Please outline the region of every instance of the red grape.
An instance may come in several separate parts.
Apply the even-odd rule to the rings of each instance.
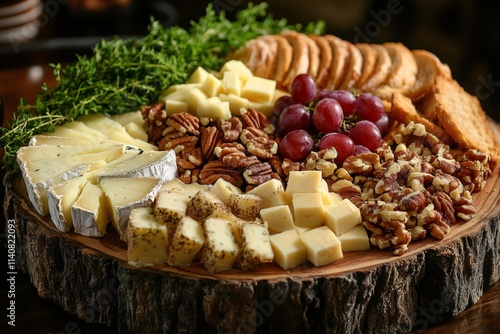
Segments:
[[[332,92],[332,93],[329,97],[333,98],[338,101],[341,106],[344,113],[344,115],[350,115],[353,111],[355,105],[356,99],[356,98],[353,93],[350,92],[345,90],[336,90]]]
[[[355,145],[353,155],[356,155],[364,153],[371,153],[371,151],[367,148],[365,146],[359,145]]]
[[[290,95],[285,95],[283,96],[282,96],[276,100],[274,105],[273,112],[277,117],[279,117],[285,108],[294,103]]]
[[[312,117],[313,124],[318,131],[324,134],[338,131],[344,119],[344,115],[341,106],[337,100],[329,98],[327,98],[318,102],[318,103],[315,107]]]
[[[389,119],[388,115],[384,112],[384,113],[374,124],[378,127],[380,131],[382,136],[383,136],[388,132],[389,128]]]
[[[289,159],[293,161],[298,161],[302,160],[309,154],[313,147],[314,142],[310,134],[305,130],[300,129],[298,130],[294,130],[285,135],[279,145],[279,151],[282,156]]]
[[[320,140],[319,147],[320,150],[327,149],[333,147],[337,150],[337,158],[335,159],[335,163],[340,166],[346,158],[350,156],[354,153],[355,147],[353,140],[349,137],[343,134],[337,133],[329,133]]]
[[[290,86],[290,93],[292,98],[296,103],[307,104],[312,101],[316,94],[317,90],[316,84],[314,80],[310,75],[306,74],[298,74],[293,80]]]
[[[380,130],[378,128],[375,124],[366,120],[362,120],[357,122],[355,126],[350,130],[349,136],[353,141],[356,145],[360,145],[364,146],[371,151],[373,151],[379,147],[382,142]]]
[[[308,129],[310,125],[311,120],[311,116],[309,112],[303,104],[294,103],[285,108],[281,114],[279,118],[278,123],[280,129],[283,133],[287,133],[294,130],[301,129]]]
[[[369,93],[365,93],[358,96],[355,103],[353,112],[359,116],[363,120],[367,120],[372,122],[376,122],[385,112],[385,110],[382,101],[376,96]]]

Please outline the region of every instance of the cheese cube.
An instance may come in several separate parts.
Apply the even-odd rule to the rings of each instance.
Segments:
[[[235,262],[239,254],[240,249],[233,236],[230,222],[227,220],[219,218],[210,217],[205,220],[204,227],[205,243],[201,251],[200,258],[201,262],[210,273],[214,274],[223,271],[232,269]]]
[[[272,262],[274,255],[270,242],[270,238],[267,225],[266,224],[252,223],[245,223],[240,226],[239,232],[241,240],[240,253],[237,263],[237,266],[243,270],[251,270],[257,268],[262,263]]]
[[[300,227],[296,225],[295,224],[294,229],[300,236],[303,232],[304,233],[312,229],[311,227]]]
[[[286,190],[287,197],[290,202],[292,193],[311,193],[320,192],[322,187],[322,180],[323,180],[321,171],[314,171],[294,171],[290,172]]]
[[[211,97],[218,96],[222,91],[222,82],[212,74],[208,74],[208,75],[203,82],[201,86],[201,90],[209,97]]]
[[[188,112],[195,115],[197,111],[197,107],[199,102],[208,99],[208,96],[200,89],[202,88],[193,88],[186,93],[186,102],[188,106]]]
[[[207,188],[199,191],[188,201],[186,211],[187,215],[196,220],[200,222],[204,220],[213,213],[216,209],[227,210],[226,206],[224,204],[212,191]]]
[[[242,61],[236,60],[229,60],[221,67],[220,74],[222,75],[226,72],[228,71],[237,73],[240,79],[243,83],[247,82],[249,78],[253,77],[253,73],[251,71]]]
[[[202,184],[196,183],[198,182],[195,182],[188,184],[186,188],[185,187],[184,192],[188,195],[189,199],[193,198],[198,192],[202,190],[208,189],[210,188],[209,185]]]
[[[326,207],[333,204],[337,203],[343,200],[343,198],[337,193],[333,192],[330,192],[326,193],[322,193],[324,206]]]
[[[213,185],[210,189],[226,206],[229,205],[229,199],[231,194],[242,194],[242,190],[229,182],[221,178],[219,178]]]
[[[88,182],[83,189],[77,201],[72,205],[71,212],[73,223],[75,233],[86,236],[95,237],[101,237],[105,235],[109,220],[108,212],[106,210],[104,194],[99,186]]]
[[[246,193],[236,194],[238,193],[231,193],[229,197],[228,206],[233,214],[238,217],[245,220],[254,220],[259,214],[261,210],[262,206],[262,198],[259,196],[254,194]]]
[[[227,120],[231,118],[232,116],[229,106],[229,102],[221,101],[219,97],[214,96],[207,99],[199,101],[196,108],[196,113],[197,117],[206,117],[214,119],[218,119]]]
[[[235,115],[241,115],[241,109],[248,109],[250,106],[250,102],[249,100],[236,95],[232,93],[228,93],[230,94],[220,94],[219,97],[221,101],[225,101],[229,103],[229,107],[232,114]]]
[[[222,92],[226,94],[233,94],[240,97],[242,85],[239,76],[236,72],[232,72],[228,71],[224,72],[222,78],[221,82],[222,86]]]
[[[315,228],[300,235],[299,238],[304,244],[307,250],[307,259],[316,266],[321,266],[329,264],[343,257],[343,255],[340,242],[334,233],[326,226],[320,226],[322,227]]]
[[[166,99],[164,100],[165,106],[165,112],[166,110],[168,116],[172,116],[171,115],[185,112],[188,113],[190,112],[188,104],[186,101],[179,101]]]
[[[274,260],[282,269],[287,270],[296,267],[305,261],[307,255],[307,251],[305,246],[299,237],[299,236],[295,230],[288,230],[277,234],[271,235],[270,238],[271,245],[274,253]]]
[[[246,82],[242,89],[241,93],[241,97],[247,98],[248,100],[256,102],[271,102],[276,88],[276,81],[260,77],[252,76]]]
[[[250,101],[249,104],[249,108],[255,109],[256,111],[260,112],[269,117],[273,115],[274,105],[273,101],[267,102],[260,102]]]
[[[259,195],[262,199],[262,208],[268,208],[274,206],[283,205],[288,203],[286,196],[285,190],[281,181],[276,179],[272,179],[265,182],[249,191],[247,193]]]
[[[203,229],[201,224],[188,216],[184,216],[178,223],[169,244],[168,257],[168,264],[173,267],[180,267],[189,266],[202,247],[205,239]]]
[[[160,101],[165,103],[166,105],[167,101],[171,101],[186,102],[187,100],[187,96],[190,91],[196,87],[192,87],[194,88],[186,89],[182,89],[171,92],[167,95],[164,96]],[[197,86],[201,88],[201,85]]]
[[[167,262],[167,227],[157,222],[152,209],[148,207],[137,208],[131,211],[125,239],[127,243],[127,256],[129,264],[137,266],[152,265],[161,264]]]
[[[177,178],[173,178],[172,180],[168,181],[162,185],[159,191],[159,193],[164,190],[177,190],[181,192],[184,192],[187,187],[187,184],[186,184],[179,179]]]
[[[294,222],[296,226],[303,227],[308,227],[313,228],[322,225],[325,219],[325,210],[323,202],[323,198],[321,193],[293,193],[292,196],[293,210]]]
[[[168,225],[169,224],[177,224],[186,214],[187,206],[189,199],[188,195],[184,191],[180,191],[176,189],[171,189],[167,190],[163,190],[157,194],[156,202],[154,210],[155,210],[155,216],[158,221]]]
[[[370,243],[368,235],[366,229],[361,224],[348,231],[342,234],[337,236],[341,243],[342,250],[343,252],[350,251],[361,251],[370,249]]]
[[[187,81],[189,83],[203,83],[206,79],[209,74],[203,67],[200,66],[196,68],[196,69],[190,76]]]
[[[350,230],[356,226],[356,225],[361,224],[361,216],[360,211],[349,199],[345,199],[337,203],[330,205],[325,208],[325,225],[329,227],[336,235],[342,234]]]
[[[294,229],[294,224],[292,214],[288,205],[280,205],[261,209],[260,214],[261,219],[267,222],[269,229],[270,233],[273,234],[279,233],[288,230]]]

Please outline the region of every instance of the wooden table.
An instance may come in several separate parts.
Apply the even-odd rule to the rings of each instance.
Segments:
[[[4,313],[0,325],[0,333],[102,333],[114,333],[110,329],[102,325],[88,324],[65,312],[60,307],[49,301],[39,298],[36,288],[30,283],[28,275],[18,272],[16,276],[16,328],[7,325],[6,310],[9,300],[7,296],[9,290],[3,286],[0,293],[1,307]],[[483,296],[478,302],[450,320],[435,327],[427,328],[424,321],[418,333],[496,333],[500,327],[500,281],[489,287],[485,287],[485,292]],[[50,67],[46,66],[36,66],[32,67],[0,71],[0,96],[4,104],[3,127],[12,115],[21,97],[26,98],[32,102],[44,81],[51,87],[55,84]],[[5,238],[1,238],[3,260],[5,257]],[[2,282],[5,282],[7,274],[6,269],[2,269]],[[4,218],[2,216],[2,232],[5,225]],[[1,266],[5,268],[6,259]],[[3,203],[3,187],[1,197]]]

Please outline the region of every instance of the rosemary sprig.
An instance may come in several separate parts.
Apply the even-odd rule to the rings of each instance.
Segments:
[[[76,62],[64,67],[60,64],[52,64],[56,83],[54,89],[43,85],[33,105],[28,104],[23,98],[18,107],[18,111],[7,128],[0,128],[0,142],[5,151],[3,162],[5,167],[10,171],[18,169],[15,160],[17,150],[35,134],[53,131],[54,127],[82,116],[94,113],[119,114],[130,111],[137,110],[142,106],[156,101],[163,90],[174,84],[185,82],[189,74],[199,66],[210,69],[219,69],[230,52],[243,45],[247,41],[260,35],[277,33],[285,28],[321,34],[325,26],[320,22],[303,27],[299,25],[289,25],[285,19],[276,20],[267,13],[267,3],[256,5],[251,4],[238,13],[234,21],[227,19],[224,12],[217,13],[211,4],[207,7],[206,14],[197,22],[191,22],[191,26],[188,30],[178,27],[164,28],[158,21],[152,20],[149,26],[147,35],[142,38],[103,40],[94,47],[90,56],[77,56]]]

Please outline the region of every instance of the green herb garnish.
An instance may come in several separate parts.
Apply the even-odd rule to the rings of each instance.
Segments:
[[[23,99],[19,103],[18,111],[7,128],[0,128],[0,141],[5,150],[3,162],[8,171],[13,171],[18,167],[15,160],[17,150],[28,142],[33,135],[44,132],[52,132],[55,126],[74,120],[82,116],[95,113],[120,114],[138,109],[157,100],[162,91],[171,85],[185,82],[188,77],[198,66],[218,70],[226,60],[229,53],[241,46],[247,41],[260,35],[277,33],[286,28],[320,34],[325,26],[320,22],[303,27],[299,25],[289,25],[285,19],[275,19],[267,13],[267,3],[256,5],[251,4],[246,8],[238,13],[234,21],[230,21],[223,12],[217,14],[212,5],[208,6],[205,16],[197,22],[192,22],[188,30],[178,27],[164,28],[159,21],[151,20],[146,37],[123,40],[116,38],[111,41],[102,41],[94,47],[90,56],[77,56],[76,62],[64,67],[60,64],[52,64],[57,84],[53,89],[44,85],[33,106]]]

